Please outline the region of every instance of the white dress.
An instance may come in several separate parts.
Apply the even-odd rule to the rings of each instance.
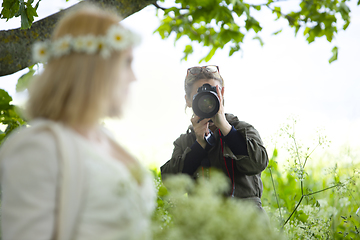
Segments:
[[[106,154],[102,153],[85,139],[72,130],[54,122],[41,120],[33,123],[33,127],[21,130],[5,142],[0,149],[0,178],[2,191],[1,214],[2,240],[33,240],[51,239],[68,240],[72,239],[81,240],[101,239],[106,240],[133,240],[150,239],[150,218],[155,206],[156,195],[152,177],[142,166],[136,164],[136,168],[129,168],[119,161]],[[58,137],[64,142],[64,146],[59,147]],[[76,170],[72,175],[67,173],[67,167],[71,171]],[[64,164],[64,158],[71,160]],[[71,166],[75,161],[79,166]],[[48,131],[54,128],[58,131]]]

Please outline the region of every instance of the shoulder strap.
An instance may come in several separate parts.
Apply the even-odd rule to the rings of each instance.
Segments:
[[[40,121],[33,125],[32,128],[45,128],[53,133],[58,147],[59,157],[59,190],[57,218],[57,222],[55,236],[55,240],[69,240],[73,239],[78,220],[84,193],[83,195],[85,177],[82,159],[74,141],[69,134],[70,130],[57,123],[49,121]]]
[[[51,128],[57,138],[60,156],[59,166],[61,166],[60,177],[59,181],[60,185],[59,192],[59,201],[58,222],[57,227],[56,240],[69,240],[73,239],[74,233],[79,219],[79,212],[81,208],[84,186],[84,166],[79,152],[71,137],[68,137],[64,131],[69,131],[62,128],[58,125]]]

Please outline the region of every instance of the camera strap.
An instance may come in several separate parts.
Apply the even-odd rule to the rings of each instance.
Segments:
[[[226,161],[224,154],[224,150],[222,137],[221,137],[222,135],[220,129],[218,130],[219,132],[221,146],[222,154],[224,161],[225,166],[229,177],[232,182],[232,192],[231,197],[234,197],[235,188],[234,175],[234,159],[231,159],[232,165],[232,180],[231,177]]]

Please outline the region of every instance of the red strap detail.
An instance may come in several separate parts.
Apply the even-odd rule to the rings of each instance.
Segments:
[[[227,166],[226,160],[224,155],[223,142],[221,136],[221,132],[219,128],[219,132],[221,147],[223,155],[224,163],[226,167],[227,172],[229,177],[232,182],[232,196],[234,196],[235,187],[234,183],[235,185],[234,178],[234,161],[232,158],[232,171],[233,175],[232,176],[232,180]]]

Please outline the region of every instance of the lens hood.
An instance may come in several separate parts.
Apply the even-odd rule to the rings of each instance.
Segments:
[[[220,106],[220,101],[216,92],[216,87],[214,87],[208,84],[205,84],[198,89],[198,94],[194,95],[192,105],[193,110],[196,115],[202,118],[210,118],[214,116],[219,110]]]

